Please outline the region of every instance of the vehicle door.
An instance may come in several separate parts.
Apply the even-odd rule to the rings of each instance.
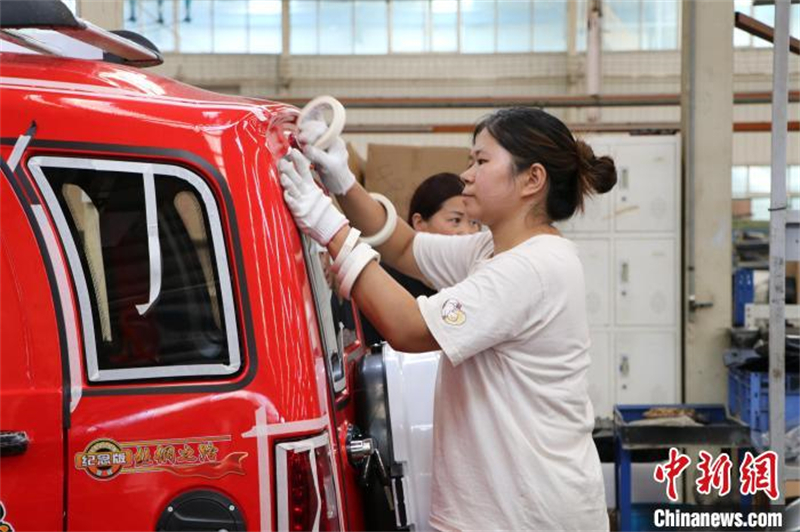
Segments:
[[[53,280],[54,276],[64,274],[63,265],[47,263],[46,239],[34,230],[36,217],[41,215],[41,206],[28,204],[23,186],[4,161],[0,183],[0,277],[1,295],[0,318],[2,322],[0,376],[0,528],[21,530],[55,530],[64,528],[64,433],[69,421],[69,394],[64,392],[63,385],[69,378],[63,357],[66,353],[65,337],[58,333],[61,307]]]
[[[208,184],[212,178],[186,164],[132,160],[108,154],[103,158],[73,153],[70,157],[34,153],[25,163],[52,220],[43,222],[57,233],[71,278],[82,345],[82,397],[73,412],[65,456],[67,529],[81,530],[194,530],[208,526],[229,531],[272,526],[268,486],[262,486],[269,467],[261,463],[255,438],[246,436],[254,427],[254,414],[260,403],[256,395],[243,393],[252,379],[237,287],[236,261],[231,259],[227,238],[218,204],[222,202]]]

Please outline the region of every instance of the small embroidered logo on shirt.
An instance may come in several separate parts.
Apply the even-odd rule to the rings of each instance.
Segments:
[[[448,299],[443,305],[441,313],[443,321],[449,325],[458,326],[463,325],[466,320],[466,315],[462,309],[462,305],[457,299]]]

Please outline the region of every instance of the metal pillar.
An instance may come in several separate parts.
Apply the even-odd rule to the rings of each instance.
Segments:
[[[772,138],[770,212],[770,306],[769,333],[769,376],[770,448],[778,454],[778,472],[779,497],[773,504],[782,505],[786,502],[783,487],[785,476],[785,280],[787,201],[786,180],[786,169],[788,86],[787,80],[788,72],[790,0],[777,0],[775,4],[775,19],[773,59]]]

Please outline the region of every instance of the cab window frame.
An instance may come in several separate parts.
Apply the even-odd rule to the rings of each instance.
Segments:
[[[227,242],[217,199],[208,183],[196,172],[175,164],[98,158],[40,155],[29,158],[27,168],[39,188],[60,240],[75,287],[87,379],[90,384],[110,384],[166,378],[170,379],[193,380],[204,377],[222,377],[235,375],[243,366],[242,333],[234,293],[231,268],[234,263],[229,256]],[[46,169],[103,171],[134,174],[141,177],[143,184],[146,174],[168,177],[183,180],[199,197],[208,221],[207,234],[214,257],[213,263],[219,284],[219,294],[228,358],[227,363],[194,364],[150,366],[110,369],[101,369],[95,333],[96,323],[94,309],[98,305],[88,287],[92,279],[82,264],[80,246],[76,241],[55,191],[46,175]]]

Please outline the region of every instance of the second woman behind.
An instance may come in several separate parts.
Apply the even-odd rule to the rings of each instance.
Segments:
[[[468,219],[466,213],[465,200],[462,194],[464,185],[459,176],[452,173],[443,172],[428,177],[416,188],[410,201],[407,221],[416,231],[421,232],[450,235],[461,235],[474,234],[480,230],[479,222]],[[390,267],[384,266],[385,270],[414,297],[434,295],[436,291],[425,284]],[[365,339],[368,345],[379,343],[384,339],[362,313],[361,320]]]

